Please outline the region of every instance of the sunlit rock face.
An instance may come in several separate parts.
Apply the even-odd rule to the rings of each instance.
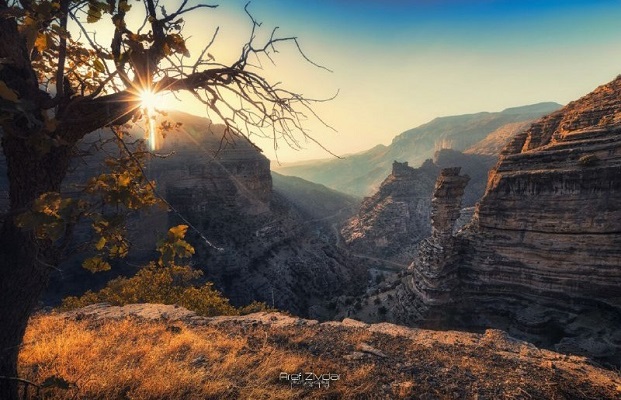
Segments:
[[[619,357],[621,346],[621,181],[621,77],[535,123],[529,130],[515,137],[504,150],[497,165],[490,173],[486,193],[477,208],[472,223],[456,235],[443,242],[455,245],[445,246],[442,260],[453,260],[443,268],[456,271],[457,281],[452,287],[450,306],[431,307],[426,317],[433,319],[441,315],[457,319],[464,326],[497,326],[523,336],[537,339],[560,350],[585,353],[597,357]],[[427,297],[417,296],[428,306],[435,305]]]
[[[171,226],[179,224],[191,225],[186,238],[196,248],[196,253],[189,261],[194,267],[204,271],[204,275],[236,305],[245,305],[255,300],[301,315],[327,319],[329,312],[323,305],[333,297],[345,294],[354,295],[363,289],[367,279],[366,269],[342,253],[324,233],[332,228],[321,227],[284,196],[273,191],[269,160],[248,139],[229,135],[223,140],[224,127],[188,114],[169,112],[167,118],[173,122],[182,122],[181,127],[169,133],[158,149],[158,156],[150,159],[144,169],[149,180],[154,181],[157,191],[171,207],[157,207],[131,217],[127,223],[132,249],[128,258],[115,263],[112,272],[94,275],[80,267],[81,260],[86,256],[83,252],[61,265],[44,299],[47,304],[56,304],[66,295],[80,295],[88,289],[97,290],[118,275],[133,275],[139,267],[156,258],[155,246]],[[76,160],[76,166],[66,180],[64,195],[76,194],[89,178],[106,171],[103,160],[107,154],[114,156],[119,150],[110,142],[105,150]],[[90,238],[92,229],[85,223],[76,229],[78,241],[85,244]],[[100,137],[105,140],[111,138],[108,132],[97,132],[87,139],[93,143]],[[2,182],[0,178],[0,208],[2,204]],[[142,137],[138,130],[131,137]]]
[[[236,305],[243,305],[257,300],[297,314],[321,318],[327,316],[322,304],[334,296],[358,293],[366,281],[366,270],[354,264],[325,238],[313,220],[308,218],[283,196],[273,192],[269,161],[256,146],[244,138],[229,136],[229,142],[222,141],[223,127],[216,125],[205,127],[205,119],[195,120],[184,115],[184,136],[172,137],[160,152],[175,152],[170,157],[156,160],[149,167],[150,174],[157,180],[159,189],[176,211],[168,214],[167,226],[190,222],[195,229],[190,229],[187,236],[198,252],[191,261]]]
[[[222,139],[224,127],[216,124],[206,125],[204,120],[194,121],[193,117],[183,116],[190,120],[184,123],[183,134],[169,135],[160,152],[175,152],[169,158],[153,160],[149,170],[157,180],[162,192],[166,194],[167,199],[182,211],[199,214],[211,208],[222,208],[235,209],[238,213],[254,215],[268,212],[272,193],[272,182],[269,161],[254,144],[242,137],[229,134],[228,141]]]
[[[409,263],[419,241],[430,234],[431,230],[430,218],[431,194],[435,180],[440,170],[431,160],[427,160],[420,168],[412,168],[406,163],[394,162],[392,172],[384,181],[377,192],[373,196],[365,198],[360,207],[358,214],[346,222],[341,230],[341,234],[349,247],[354,251],[361,253],[405,263]]]

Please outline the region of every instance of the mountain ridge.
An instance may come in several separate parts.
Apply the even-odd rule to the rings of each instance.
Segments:
[[[455,116],[439,117],[431,121],[406,131],[394,137],[390,145],[377,145],[370,149],[343,158],[275,167],[275,171],[282,174],[297,176],[316,183],[357,196],[369,196],[389,173],[393,161],[407,162],[414,167],[421,165],[426,159],[432,158],[436,151],[445,148],[461,151],[468,149],[501,127],[511,123],[528,121],[533,122],[538,118],[560,107],[560,105],[550,102],[510,108],[498,112],[485,112]],[[339,173],[335,174],[336,169]]]

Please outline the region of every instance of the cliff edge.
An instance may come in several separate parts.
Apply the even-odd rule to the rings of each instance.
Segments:
[[[30,323],[20,358],[20,372],[28,381],[43,382],[47,377],[46,398],[175,398],[198,399],[270,398],[275,399],[314,398],[409,398],[432,399],[442,398],[525,399],[531,398],[612,399],[621,397],[621,378],[617,373],[592,366],[583,357],[568,356],[541,349],[496,330],[489,330],[482,334],[455,332],[438,332],[403,327],[386,323],[368,325],[354,320],[320,323],[278,313],[260,313],[237,317],[201,317],[180,307],[150,304],[139,304],[117,307],[98,304],[67,313],[35,316]]]

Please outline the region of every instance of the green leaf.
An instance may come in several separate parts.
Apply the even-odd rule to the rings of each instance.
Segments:
[[[119,11],[125,12],[129,12],[132,6],[125,0],[120,0],[118,6]]]
[[[88,270],[93,273],[111,270],[111,265],[100,257],[98,256],[85,259],[83,263],[82,262],[82,267]]]
[[[102,11],[106,10],[108,8],[107,4],[94,1],[89,1],[89,7],[87,13],[87,23],[93,23],[97,22],[101,19],[102,15]]]

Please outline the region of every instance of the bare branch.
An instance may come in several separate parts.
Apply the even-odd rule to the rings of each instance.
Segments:
[[[181,15],[199,8],[217,8],[218,6],[219,5],[198,4],[200,5],[193,6],[189,8],[184,8],[187,4],[188,0],[184,0],[181,5],[175,13],[169,15],[160,21],[163,23],[167,23],[173,21],[173,20]]]
[[[65,94],[64,87],[64,73],[65,61],[67,50],[67,38],[64,34],[60,36],[59,47],[59,57],[56,75],[56,99],[62,100]],[[69,4],[69,0],[61,0],[60,5],[60,10],[61,14],[60,19],[60,25],[63,30],[67,30],[67,25]]]

